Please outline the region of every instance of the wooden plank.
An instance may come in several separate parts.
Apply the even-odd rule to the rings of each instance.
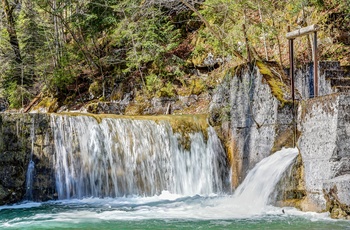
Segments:
[[[41,99],[42,95],[42,93],[40,93],[40,94],[36,96],[24,110],[23,112],[26,113],[30,110],[33,105],[40,99]]]
[[[306,35],[317,31],[321,28],[317,25],[316,24],[306,27],[301,28],[287,33],[286,35],[287,39],[293,39],[298,37],[301,36]]]

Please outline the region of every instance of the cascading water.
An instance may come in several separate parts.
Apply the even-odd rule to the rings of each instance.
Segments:
[[[222,175],[227,175],[226,156],[218,138],[212,128],[208,128],[208,140],[206,141],[202,133],[192,133],[189,138],[190,144],[189,150],[184,149],[179,142],[180,134],[174,133],[169,123],[165,121],[157,122],[150,120],[117,119],[103,118],[99,124],[94,118],[87,116],[64,116],[52,115],[51,124],[54,130],[56,183],[59,199],[90,197],[116,197],[132,195],[151,196],[159,194],[165,190],[175,194],[187,195],[219,193],[221,192],[227,179]]]
[[[258,213],[265,209],[269,201],[269,198],[286,169],[291,165],[295,158],[298,154],[298,148],[289,148],[287,149],[283,149],[264,159],[257,164],[248,174],[245,179],[242,183],[236,190],[230,203],[234,206],[239,207],[243,212],[250,213]]]
[[[35,122],[33,118],[32,122],[32,126],[30,131],[31,145],[31,150],[30,157],[27,169],[26,178],[26,187],[25,200],[33,200],[33,195],[32,191],[33,187],[33,182],[35,171],[35,164],[33,160],[34,143],[35,139]]]
[[[26,187],[25,200],[33,200],[33,194],[32,189],[33,185],[33,181],[35,169],[35,163],[31,160],[30,160],[27,168],[26,179]]]

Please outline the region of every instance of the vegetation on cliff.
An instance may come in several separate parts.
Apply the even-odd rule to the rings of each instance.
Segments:
[[[199,95],[215,87],[218,71],[213,70],[239,64],[253,59],[275,61],[282,67],[288,67],[288,50],[285,35],[289,25],[292,29],[318,23],[321,27],[319,34],[321,59],[339,60],[343,64],[349,64],[350,41],[349,30],[350,13],[348,0],[310,0],[284,1],[240,0],[235,1],[221,0],[203,0],[199,1],[185,0],[82,0],[2,0],[0,28],[1,96],[13,109],[27,106],[36,96],[56,98],[58,104],[54,107],[67,106],[102,101],[120,101],[127,98],[147,107],[147,99],[153,97],[170,97]],[[312,42],[309,37],[298,39],[296,47],[297,59],[300,63],[311,61]],[[126,108],[126,111],[136,111],[140,113],[139,109]]]

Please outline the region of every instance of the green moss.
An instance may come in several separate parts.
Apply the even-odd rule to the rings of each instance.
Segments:
[[[34,107],[33,106],[33,110],[47,109],[45,110],[50,113],[53,112],[57,111],[57,110],[59,106],[57,100],[57,98],[46,97],[42,99],[39,104]]]
[[[149,103],[147,102],[142,102],[136,103],[138,102],[133,102],[128,104],[125,110],[125,115],[128,116],[138,116],[143,115],[145,110],[149,105]]]
[[[259,61],[257,61],[256,64],[258,66],[259,70],[262,75],[267,75],[271,77],[273,77],[273,75],[271,71],[263,62]]]
[[[265,80],[269,86],[273,95],[274,95],[281,104],[281,108],[282,107],[286,104],[288,104],[293,103],[289,100],[285,98],[289,97],[285,94],[289,92],[290,92],[289,88],[285,83],[287,80],[283,73],[278,73],[281,75],[277,76],[277,71],[281,72],[277,66],[276,64],[270,63],[264,63],[260,61],[256,61],[256,66],[258,67],[259,71],[263,76],[263,80]],[[277,69],[274,71],[270,70],[273,68]]]
[[[91,103],[86,106],[87,107],[87,111],[91,113],[96,114],[98,111],[97,112],[98,108],[98,103]]]
[[[206,86],[205,82],[201,79],[194,79],[191,84],[192,86],[191,94],[198,95],[205,91],[206,90]]]
[[[338,193],[338,189],[336,185],[333,186],[333,187],[326,191],[325,189],[323,190],[324,196],[326,200],[326,212],[327,210],[330,214],[331,218],[338,219],[350,219],[350,206],[343,203],[339,200],[337,193]]]
[[[127,106],[125,109],[125,115],[130,116],[134,116],[143,115],[145,109],[149,106],[150,106],[150,103],[145,96],[139,92],[137,92],[135,97],[133,101],[127,105]]]
[[[177,93],[172,83],[170,82],[169,82],[157,92],[157,96],[160,97],[172,97],[176,96]]]
[[[117,89],[112,91],[110,98],[113,101],[118,101],[123,99],[124,91],[126,87],[123,83],[120,83],[117,88]]]
[[[206,133],[206,129],[208,128],[207,118],[207,114],[191,115],[170,115],[148,116],[134,116],[130,115],[130,116],[111,114],[98,114],[86,113],[66,112],[57,114],[72,116],[88,116],[93,117],[96,121],[100,123],[103,119],[107,118],[120,119],[146,120],[152,120],[158,123],[162,121],[168,121],[173,129],[173,131],[184,135],[187,133],[197,132],[201,132]]]
[[[89,90],[88,90],[90,94],[92,94],[94,98],[95,98],[99,97],[102,93],[102,88],[100,83],[96,81],[94,82],[90,85]]]
[[[151,74],[145,77],[146,82],[146,86],[147,90],[151,93],[156,91],[160,89],[162,86],[162,82],[160,77],[159,77],[155,74]]]
[[[74,93],[71,95],[66,97],[63,103],[64,105],[68,105],[74,103],[74,101],[76,97],[75,93]]]

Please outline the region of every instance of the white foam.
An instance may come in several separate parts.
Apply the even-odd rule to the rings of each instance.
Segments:
[[[317,220],[328,219],[328,214],[325,213],[321,214],[310,212],[302,212],[292,208],[284,208],[285,215],[282,212],[282,208],[268,206],[263,210],[256,212],[248,211],[241,207],[236,207],[229,204],[232,202],[232,197],[227,197],[205,198],[204,197],[194,198],[189,197],[185,200],[182,198],[174,201],[170,201],[155,204],[149,199],[149,203],[142,199],[124,200],[123,206],[114,208],[113,205],[118,204],[118,199],[111,202],[111,200],[99,200],[99,206],[96,206],[92,209],[84,210],[74,209],[52,214],[44,213],[36,214],[33,219],[38,220],[66,222],[72,222],[76,223],[103,220],[134,220],[157,219],[185,219],[208,220],[223,220],[249,218],[259,218],[264,215],[281,216],[298,216]],[[71,203],[72,206],[79,205],[79,203]],[[159,200],[156,197],[153,201]],[[105,211],[100,209],[105,207]],[[126,204],[133,205],[128,207]],[[143,200],[143,203],[139,201]],[[112,206],[109,208],[108,205]]]
[[[253,220],[260,221],[266,219],[274,220],[280,218],[287,220],[291,220],[296,217],[311,221],[330,221],[329,215],[326,213],[301,212],[293,208],[284,208],[284,215],[281,208],[271,206],[267,206],[262,210],[255,211],[233,204],[234,197],[230,196],[218,197],[202,197],[198,196],[192,197],[180,197],[176,199],[166,199],[174,196],[167,194],[164,200],[162,196],[146,197],[120,198],[116,199],[109,198],[103,199],[89,198],[81,200],[68,200],[43,203],[44,206],[52,206],[61,211],[53,213],[47,212],[45,208],[32,216],[20,218],[16,218],[0,224],[0,228],[4,227],[23,228],[21,227],[55,226],[53,227],[71,226],[74,224],[99,223],[119,221],[167,220],[189,220],[198,221],[209,220],[216,225],[223,227],[228,226],[234,220],[240,219],[245,220]],[[36,207],[35,204],[30,205],[18,205],[18,207]]]
[[[41,206],[42,205],[41,203],[33,202],[23,202],[23,203],[11,205],[8,205],[0,206],[0,210],[17,209],[28,209]]]

